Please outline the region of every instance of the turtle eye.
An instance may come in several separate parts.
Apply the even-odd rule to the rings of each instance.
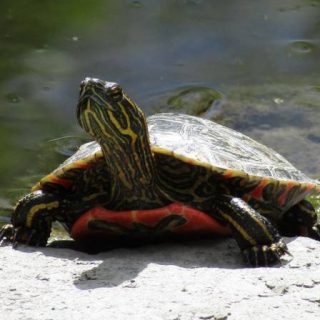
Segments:
[[[107,88],[107,93],[111,99],[115,102],[118,102],[122,100],[123,98],[123,93],[122,88],[117,84],[115,84]]]

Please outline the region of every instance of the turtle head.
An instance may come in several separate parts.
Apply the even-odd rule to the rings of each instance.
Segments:
[[[142,135],[146,129],[145,118],[141,109],[131,100],[127,96],[122,89],[117,83],[104,81],[93,78],[87,78],[81,82],[79,102],[77,108],[77,116],[80,126],[97,141],[101,144],[112,146],[113,149],[115,145],[131,143],[137,139],[137,136]]]
[[[148,131],[145,116],[141,109],[125,94],[120,86],[116,83],[108,82],[92,78],[86,78],[81,84],[79,101],[77,109],[77,116],[81,127],[99,143],[104,154],[110,175],[115,180],[112,185],[121,184],[117,189],[124,190],[143,189],[142,185],[153,183],[154,177],[154,162],[151,150]]]

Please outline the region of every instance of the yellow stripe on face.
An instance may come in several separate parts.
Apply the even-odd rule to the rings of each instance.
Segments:
[[[130,136],[132,141],[131,144],[134,145],[136,140],[137,140],[137,135],[131,128],[129,124],[130,124],[130,120],[127,113],[126,112],[124,106],[121,104],[119,104],[120,107],[122,111],[122,114],[125,116],[128,126],[127,128],[123,128],[120,124],[118,120],[116,119],[111,111],[107,110],[110,119],[116,128],[121,134],[125,135]]]
[[[95,122],[98,124],[101,131],[106,137],[110,137],[110,135],[105,129],[105,125],[103,124],[101,124],[101,119],[99,119],[96,112],[91,109],[91,104],[90,100],[88,100],[87,105],[87,107],[83,114],[84,118],[85,118],[85,122],[87,125],[91,124],[91,122],[90,117],[95,119]],[[93,136],[95,136],[95,132],[94,132],[92,127],[90,126],[88,126],[89,134]]]
[[[48,211],[59,207],[59,201],[52,201],[54,202],[47,203],[43,203],[36,205],[35,205],[32,207],[27,215],[26,222],[26,226],[30,228],[32,227],[32,224],[34,217],[39,211],[46,210]]]
[[[89,118],[89,114],[92,114],[91,108],[91,104],[89,99],[87,102],[87,106],[85,112],[84,111],[83,115],[85,119],[85,124],[86,124],[90,123]],[[93,133],[92,128],[90,127],[88,127],[89,131],[88,133],[92,135]]]
[[[219,212],[223,218],[227,221],[241,234],[243,238],[247,240],[252,246],[257,245],[257,244],[256,240],[251,237],[244,228],[237,223],[230,215],[226,214],[222,211],[219,210]]]

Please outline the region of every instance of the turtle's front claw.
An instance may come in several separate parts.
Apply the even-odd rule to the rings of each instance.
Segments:
[[[15,228],[10,224],[5,224],[0,230],[0,246],[1,246],[7,242],[13,242],[13,237],[15,232]]]
[[[25,227],[15,227],[11,224],[7,224],[2,227],[0,231],[0,245],[7,242],[11,243],[13,248],[16,248],[18,245],[20,243],[32,246],[46,246],[48,238],[49,238],[49,234],[42,232],[38,230]]]
[[[268,245],[259,245],[243,250],[243,252],[245,259],[251,266],[255,267],[264,266],[268,266],[273,265],[279,262],[282,255],[286,253],[290,255],[290,254],[285,243],[281,241]]]

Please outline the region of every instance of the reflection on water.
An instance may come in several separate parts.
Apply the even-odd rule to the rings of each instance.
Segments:
[[[1,13],[0,87],[0,207],[6,207],[27,190],[39,177],[54,168],[85,136],[77,126],[74,113],[80,80],[87,75],[120,82],[149,114],[163,106],[163,98],[182,88],[199,87],[217,89],[227,100],[237,95],[239,105],[246,103],[245,112],[254,111],[241,123],[237,123],[238,128],[245,132],[255,124],[254,117],[259,109],[248,106],[248,94],[253,106],[266,105],[274,106],[273,101],[285,106],[279,119],[274,111],[264,112],[259,121],[263,141],[272,141],[273,128],[283,128],[282,124],[288,123],[292,117],[287,97],[293,94],[297,100],[304,88],[319,88],[320,58],[319,28],[320,1],[311,0],[259,1],[243,0],[237,1],[165,0],[135,1],[71,0],[63,2],[45,1],[16,1],[2,0],[0,4]],[[301,101],[294,103],[294,115],[303,112],[302,119],[315,117],[319,113],[320,103],[319,95],[310,89]],[[307,164],[305,157],[296,156],[298,148],[288,147],[287,138],[283,138],[275,144],[277,151],[282,152],[299,167],[315,176],[320,174],[313,169],[308,172],[314,160]],[[310,132],[298,134],[303,138],[298,151],[304,153],[305,144],[319,146],[319,128],[313,127]],[[258,85],[273,88],[250,95],[250,87]],[[73,139],[61,139],[59,149],[52,141],[68,136],[79,137],[80,141]],[[279,85],[282,91],[276,96],[270,93]],[[247,95],[240,94],[245,86]],[[298,88],[293,91],[285,88]]]

